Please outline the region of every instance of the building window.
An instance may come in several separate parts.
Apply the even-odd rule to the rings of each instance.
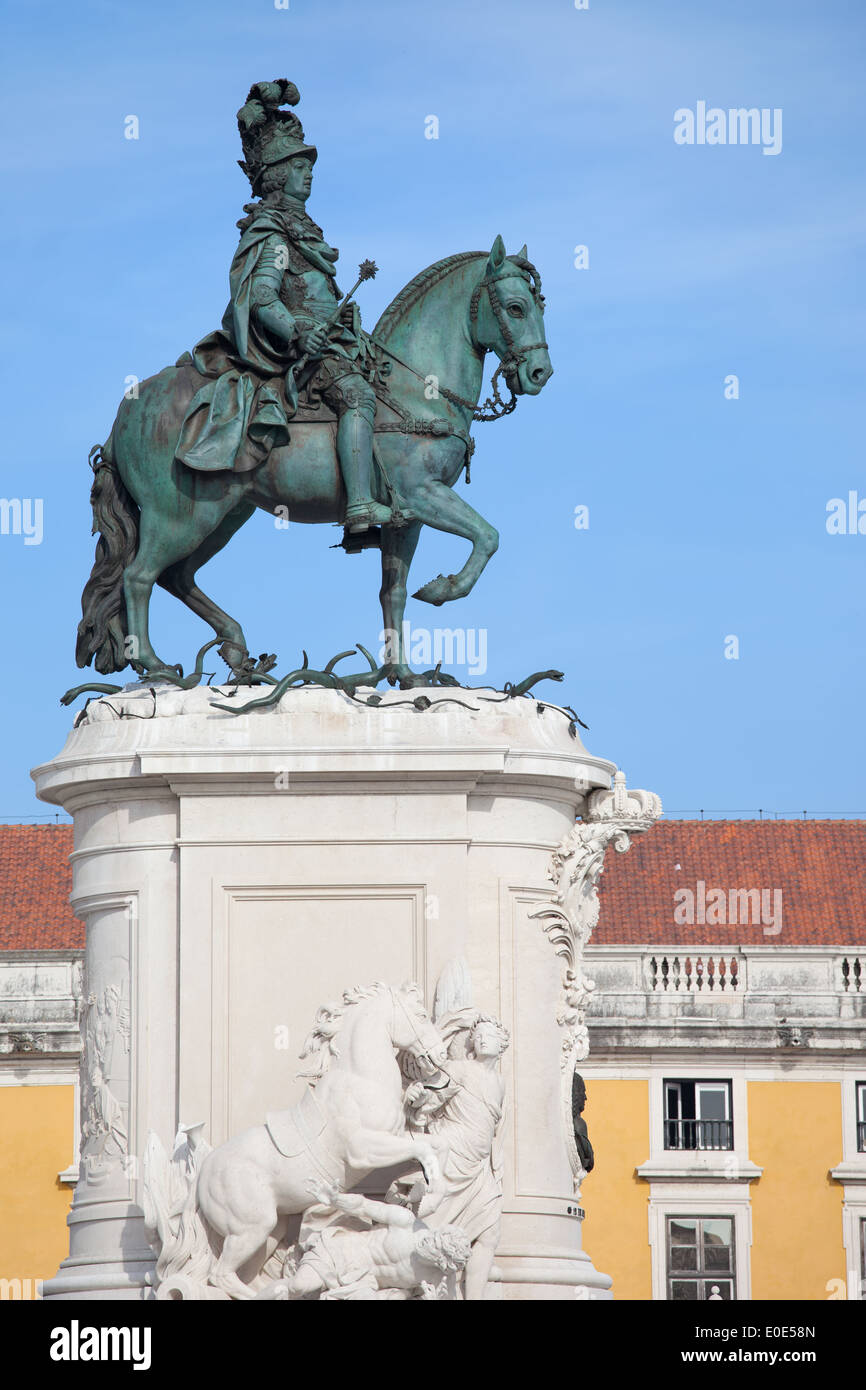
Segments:
[[[733,1125],[731,1117],[731,1081],[664,1080],[664,1146],[666,1150],[733,1150]]]
[[[857,1148],[859,1152],[866,1152],[866,1082],[857,1082],[856,1087],[857,1140]]]
[[[734,1217],[669,1216],[667,1220],[667,1275],[668,1297],[669,1301],[732,1301],[736,1299],[734,1256]]]
[[[866,1300],[866,1218],[861,1218],[859,1223],[860,1229],[860,1300]]]

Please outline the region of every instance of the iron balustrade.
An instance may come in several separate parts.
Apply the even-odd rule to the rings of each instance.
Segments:
[[[707,1119],[666,1119],[665,1124],[665,1148],[669,1150],[673,1149],[696,1150],[733,1150],[733,1124],[731,1120]]]

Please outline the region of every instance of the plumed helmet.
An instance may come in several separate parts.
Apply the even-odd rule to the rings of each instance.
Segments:
[[[295,84],[283,78],[273,81],[253,84],[244,105],[237,114],[238,124],[244,156],[238,163],[249,180],[254,194],[259,194],[262,175],[267,168],[295,156],[304,156],[314,163],[317,158],[317,148],[305,143],[304,132],[300,121],[294,113],[282,108],[296,105],[301,97]]]

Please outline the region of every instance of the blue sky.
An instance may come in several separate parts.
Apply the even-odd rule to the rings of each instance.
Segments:
[[[866,15],[860,2],[592,0],[586,12],[566,0],[419,3],[244,0],[6,5],[2,119],[6,207],[1,230],[5,280],[3,495],[44,499],[43,543],[0,535],[5,617],[0,817],[42,815],[27,770],[60,750],[71,720],[57,697],[80,679],[73,657],[80,593],[91,566],[88,448],[107,437],[127,376],[156,373],[220,321],[246,188],[234,116],[253,81],[287,75],[299,85],[304,130],[320,151],[309,209],[340,252],[344,288],[362,257],[374,257],[381,274],[358,295],[367,327],[412,274],[447,253],[489,247],[498,232],[512,251],[525,242],[543,277],[554,378],[504,422],[477,426],[469,501],[499,528],[502,545],[470,598],[442,610],[409,602],[412,625],[485,629],[491,684],[559,666],[567,683],[538,692],[572,703],[591,728],[584,741],[677,811],[762,808],[767,812],[866,813],[863,704],[866,691],[866,535],[827,535],[826,502],[855,490],[866,500],[863,448],[864,39]],[[345,558],[328,528],[294,526],[282,534],[260,513],[203,573],[207,589],[243,621],[253,651],[274,650],[287,671],[305,646],[316,661],[380,633],[377,554]],[[775,157],[754,146],[675,145],[673,112],[697,104],[782,109],[783,147]],[[187,665],[210,632],[161,591],[152,605],[158,650]],[[463,563],[465,542],[426,531],[412,569],[412,588]],[[124,139],[124,117],[139,117],[140,139]],[[589,506],[589,530],[574,529],[575,506]],[[724,378],[739,376],[740,399],[725,400]],[[575,245],[589,247],[589,269],[574,269]],[[427,115],[439,116],[439,140],[423,138]],[[727,636],[739,638],[739,660],[725,659]]]

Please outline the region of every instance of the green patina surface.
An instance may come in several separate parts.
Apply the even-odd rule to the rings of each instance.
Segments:
[[[540,277],[523,250],[508,256],[498,235],[489,251],[450,255],[416,275],[392,302],[370,335],[362,327],[354,292],[377,272],[373,261],[363,261],[353,290],[342,296],[335,280],[338,254],[306,211],[317,155],[292,108],[299,99],[293,83],[282,81],[255,84],[238,115],[245,171],[254,195],[238,224],[241,236],[229,272],[230,299],[220,326],[123,401],[107,442],[92,452],[94,530],[99,533],[94,567],[83,596],[75,659],[105,675],[129,667],[143,679],[190,685],[201,679],[203,655],[216,642],[236,682],[287,687],[310,679],[352,690],[384,680],[405,687],[457,683],[438,671],[413,672],[403,647],[403,621],[409,569],[423,525],[464,537],[472,548],[462,569],[426,582],[414,596],[435,606],[467,596],[498,545],[497,531],[453,489],[472,455],[471,425],[510,413],[520,395],[537,395],[552,373],[544,332]],[[258,509],[302,523],[342,523],[347,554],[376,545],[382,556],[381,606],[387,642],[384,663],[340,679],[329,666],[317,673],[305,663],[279,683],[270,674],[275,657],[251,658],[240,622],[217,606],[198,585],[198,571]],[[202,649],[191,677],[156,654],[147,621],[154,583],[163,586],[212,627],[216,639]],[[485,353],[498,357],[491,396],[479,407]],[[117,689],[92,683],[67,692],[66,701],[87,690]],[[507,402],[499,394],[500,377],[512,394]]]

